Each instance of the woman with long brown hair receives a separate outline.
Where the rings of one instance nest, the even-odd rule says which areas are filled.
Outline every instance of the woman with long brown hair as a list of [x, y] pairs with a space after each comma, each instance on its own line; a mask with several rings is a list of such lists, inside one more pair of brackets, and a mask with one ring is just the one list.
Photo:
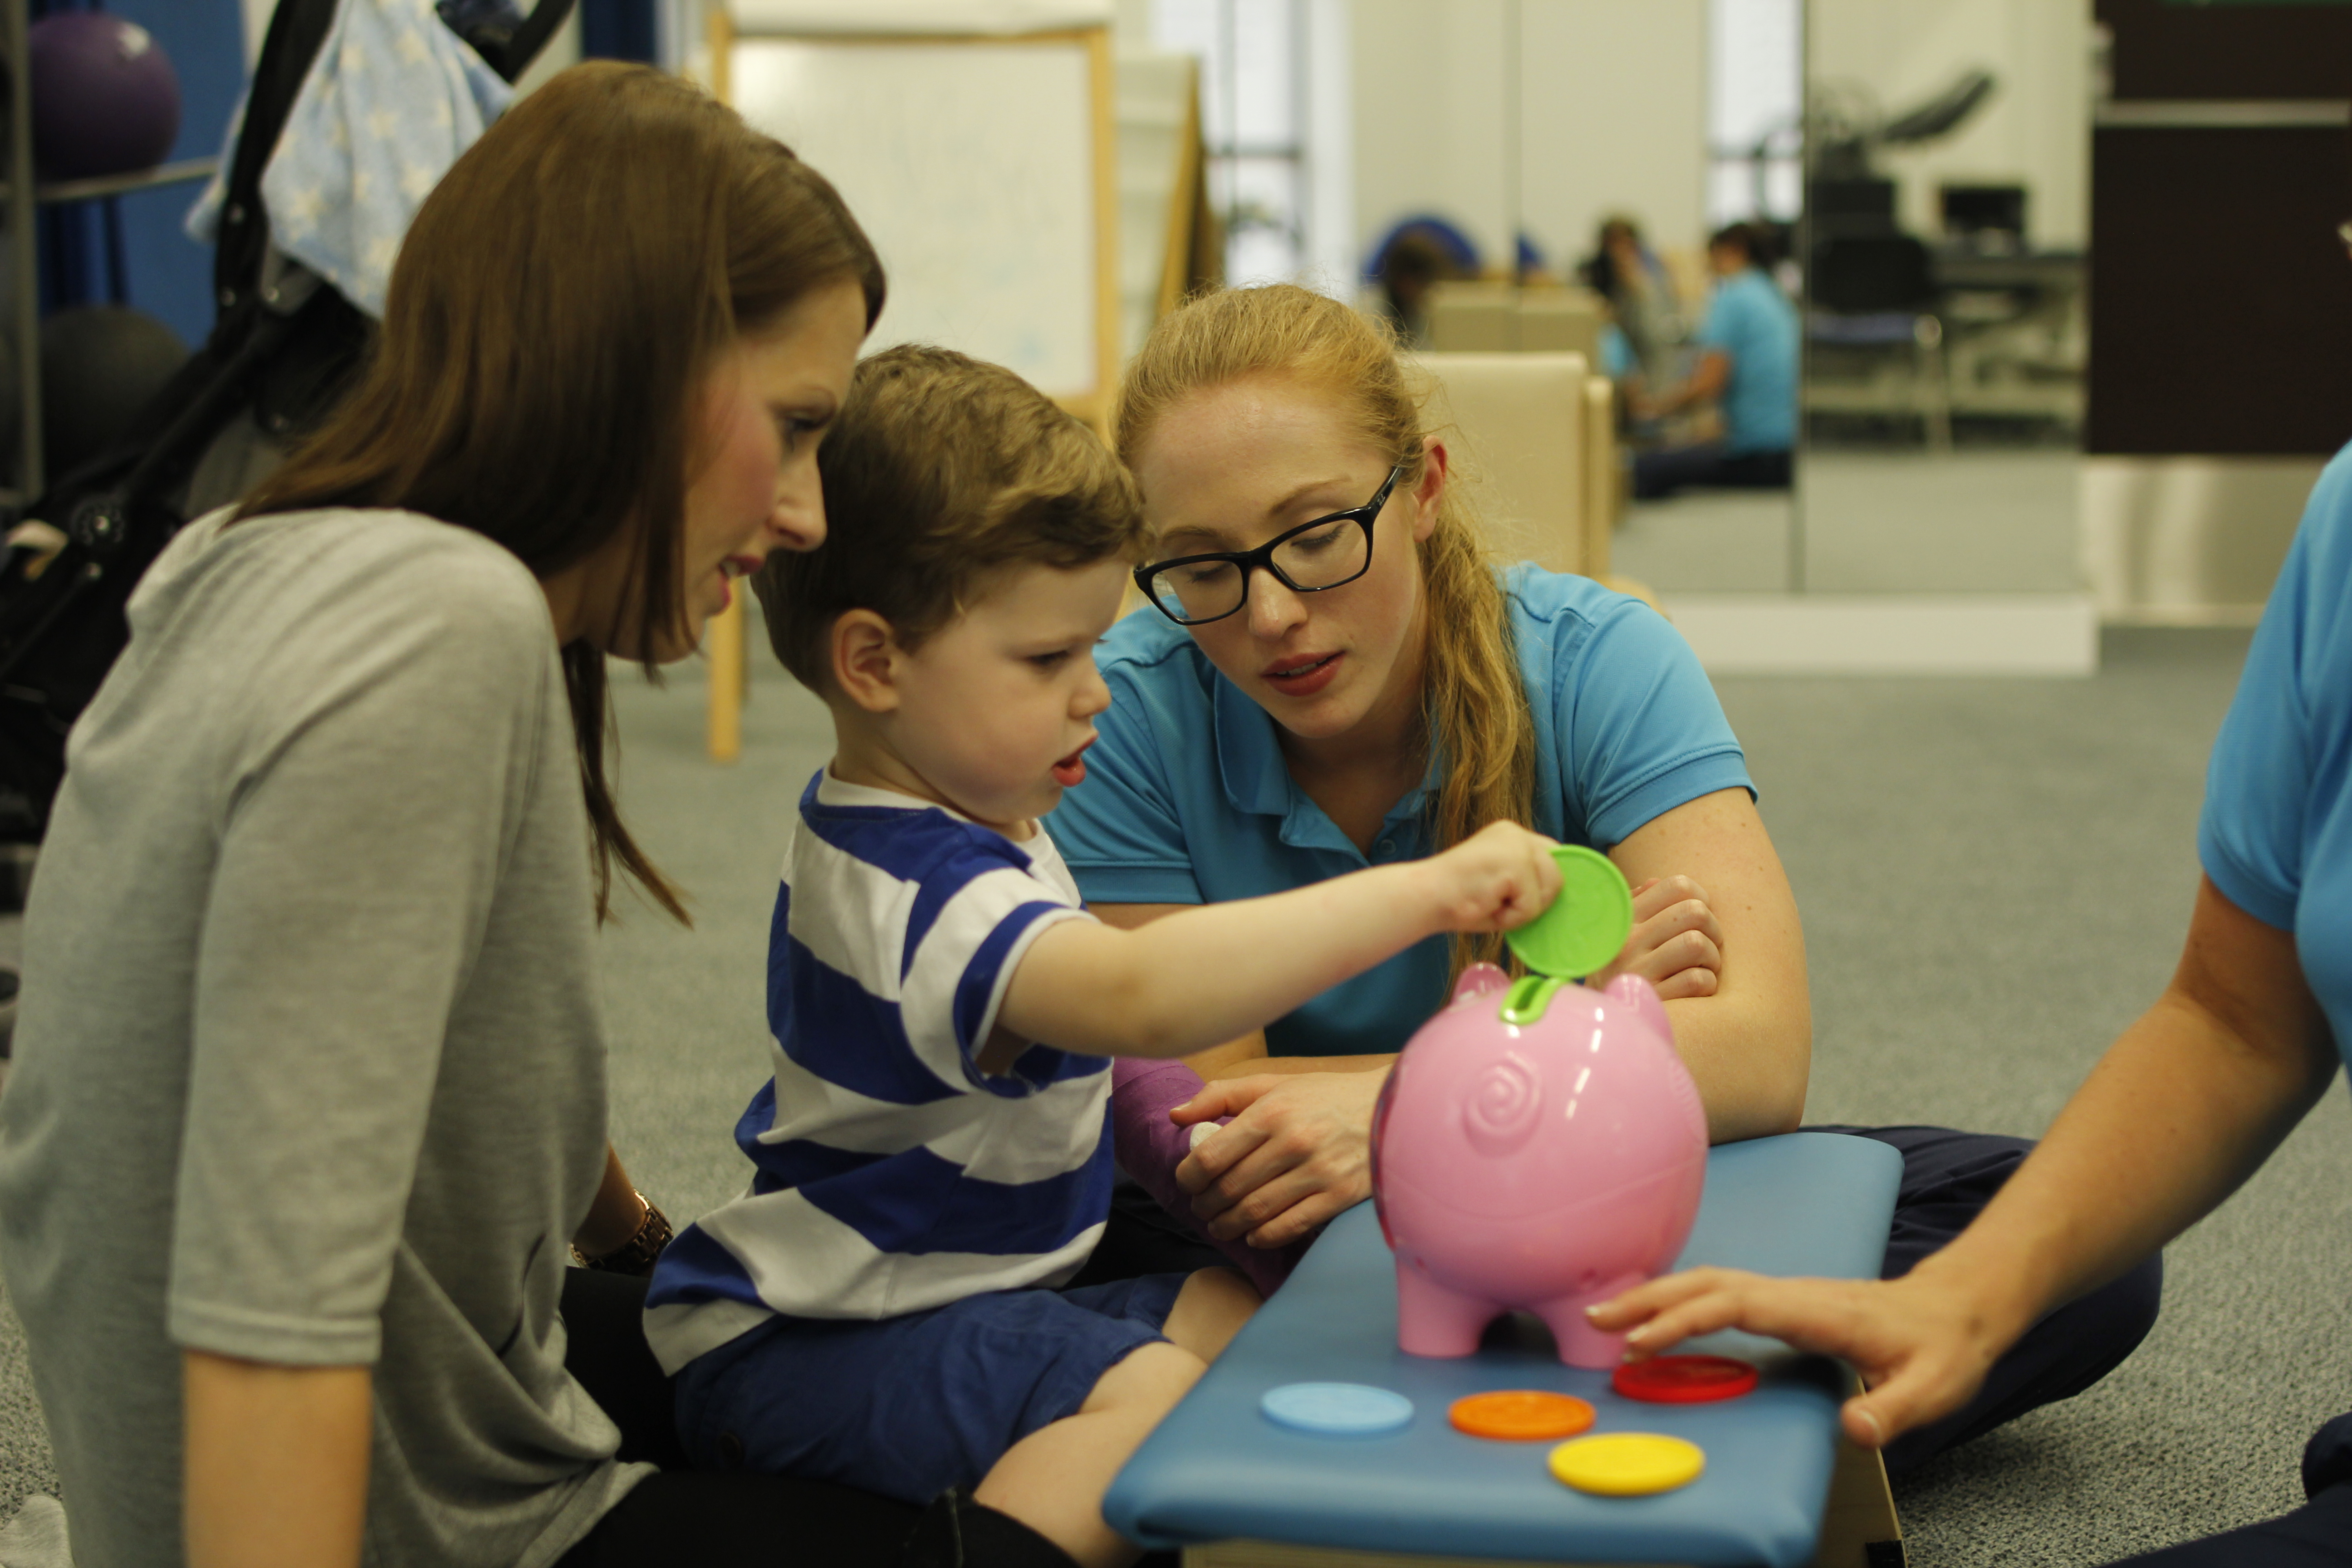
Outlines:
[[[1118, 399], [1116, 442], [1139, 480], [1156, 542], [1142, 580], [1152, 605], [1121, 621], [1097, 652], [1113, 696], [1083, 782], [1054, 816], [1055, 840], [1097, 916], [1137, 924], [1181, 905], [1272, 892], [1363, 866], [1438, 852], [1499, 817], [1608, 853], [1635, 887], [1635, 931], [1605, 974], [1640, 973], [1660, 989], [1717, 1143], [1795, 1130], [1804, 1107], [1811, 1031], [1803, 945], [1795, 900], [1759, 816], [1738, 743], [1689, 647], [1648, 607], [1589, 580], [1495, 562], [1454, 475], [1445, 433], [1428, 425], [1391, 337], [1359, 312], [1303, 289], [1280, 285], [1210, 293], [1160, 321], [1129, 368]], [[1429, 942], [1329, 992], [1264, 1031], [1194, 1059], [1208, 1086], [1175, 1113], [1181, 1123], [1234, 1116], [1178, 1168], [1194, 1214], [1220, 1241], [1284, 1247], [1367, 1194], [1370, 1110], [1396, 1049], [1439, 1006], [1462, 966], [1498, 953], [1490, 938]], [[2096, 1380], [2131, 1351], [2154, 1319], [2159, 1274], [2153, 1262], [2054, 1314], [2021, 1342], [1976, 1402], [1888, 1453], [1897, 1468]], [[1903, 1152], [1906, 1176], [1885, 1268], [1897, 1275], [1955, 1235], [2024, 1155], [2023, 1141], [1911, 1127], [1864, 1131]], [[1182, 1263], [1129, 1239], [1151, 1268]]]
[[680, 902], [621, 824], [607, 775], [606, 659], [674, 662], [772, 549], [814, 549], [825, 532], [814, 456], [884, 293], [876, 254], [827, 182], [703, 94], [646, 68], [592, 64], [562, 75], [494, 124], [425, 202], [394, 270], [381, 340], [359, 384], [311, 439], [239, 507], [191, 523], [139, 586], [129, 647], [78, 728], [26, 921], [24, 1003], [0, 1129], [0, 1257], [54, 1441], [78, 1563], [90, 1565], [773, 1562], [799, 1532], [812, 1561], [890, 1560], [909, 1519], [879, 1499], [745, 1478], [653, 1475], [664, 1401], [625, 1374], [646, 1357], [632, 1305], [590, 1311], [566, 1256], [627, 1261], [656, 1247], [662, 1226], [610, 1153], [592, 945], [614, 865], [673, 915]]

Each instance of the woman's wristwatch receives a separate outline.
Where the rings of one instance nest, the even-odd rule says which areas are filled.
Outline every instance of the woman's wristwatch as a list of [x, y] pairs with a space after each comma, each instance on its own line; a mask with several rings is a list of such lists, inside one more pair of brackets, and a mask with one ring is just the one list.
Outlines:
[[572, 1248], [574, 1263], [591, 1269], [642, 1278], [650, 1275], [659, 1256], [673, 1237], [673, 1228], [667, 1215], [640, 1192], [635, 1194], [646, 1210], [639, 1226], [629, 1240], [614, 1249], [589, 1258], [575, 1246]]

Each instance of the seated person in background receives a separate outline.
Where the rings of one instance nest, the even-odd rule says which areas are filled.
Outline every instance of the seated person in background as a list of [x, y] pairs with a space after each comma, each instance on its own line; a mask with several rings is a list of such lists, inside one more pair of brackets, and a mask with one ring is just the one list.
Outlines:
[[[1223, 1268], [1065, 1289], [1105, 1229], [1112, 1175], [1106, 1117], [1112, 1055], [1173, 1058], [1261, 1027], [1324, 989], [1435, 934], [1519, 925], [1558, 891], [1547, 838], [1502, 822], [1436, 857], [1263, 899], [1225, 903], [1127, 932], [1093, 920], [1039, 819], [1077, 782], [1109, 693], [1091, 655], [1118, 610], [1144, 525], [1134, 483], [1092, 433], [1010, 372], [939, 348], [900, 346], [863, 363], [819, 461], [838, 540], [817, 570], [762, 572], [756, 582], [778, 658], [832, 710], [837, 752], [803, 794], [772, 931], [769, 989], [774, 1071], [736, 1128], [756, 1171], [749, 1191], [684, 1232], [663, 1256], [647, 1298], [646, 1336], [677, 1386], [679, 1436], [698, 1465], [838, 1480], [929, 1507], [903, 1559], [911, 1565], [1123, 1564], [1137, 1552], [1102, 1521], [1101, 1498], [1120, 1467], [1256, 1307], [1256, 1292]], [[1203, 564], [1205, 593], [1231, 565]]]
[[1623, 367], [1611, 366], [1611, 373], [1627, 379], [1629, 395], [1670, 384], [1672, 353], [1682, 330], [1672, 280], [1660, 258], [1646, 247], [1633, 218], [1612, 215], [1600, 224], [1593, 255], [1580, 265], [1582, 280], [1609, 303], [1613, 328], [1622, 337], [1625, 361]]
[[1695, 372], [1679, 387], [1633, 405], [1637, 418], [1661, 418], [1713, 399], [1720, 407], [1725, 430], [1719, 441], [1636, 455], [1633, 489], [1636, 500], [1658, 499], [1692, 485], [1766, 489], [1789, 489], [1797, 407], [1798, 324], [1794, 310], [1764, 268], [1761, 242], [1750, 226], [1737, 223], [1717, 232], [1709, 241], [1709, 265], [1717, 280], [1706, 314], [1693, 341], [1703, 351]]
[[1435, 283], [1454, 277], [1458, 271], [1437, 241], [1426, 234], [1408, 227], [1389, 241], [1375, 262], [1374, 273], [1383, 310], [1397, 331], [1401, 340], [1417, 348], [1429, 347], [1427, 308], [1429, 293]]

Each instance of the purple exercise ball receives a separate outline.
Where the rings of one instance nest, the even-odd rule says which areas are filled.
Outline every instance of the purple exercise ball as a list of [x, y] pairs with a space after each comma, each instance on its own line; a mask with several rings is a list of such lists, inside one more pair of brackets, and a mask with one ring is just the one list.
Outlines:
[[53, 180], [87, 179], [147, 169], [161, 163], [176, 140], [182, 110], [179, 83], [171, 63], [146, 29], [121, 18], [99, 12], [68, 12], [51, 15], [32, 25], [28, 32], [34, 152], [41, 177]]

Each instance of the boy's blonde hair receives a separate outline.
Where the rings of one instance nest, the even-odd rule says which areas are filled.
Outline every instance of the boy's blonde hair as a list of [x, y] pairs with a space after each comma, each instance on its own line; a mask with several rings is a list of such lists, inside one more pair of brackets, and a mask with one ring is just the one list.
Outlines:
[[1070, 570], [1112, 559], [1139, 560], [1145, 535], [1139, 495], [1126, 470], [1092, 431], [1010, 370], [939, 347], [908, 344], [879, 353], [857, 365], [846, 401], [818, 454], [829, 540], [816, 552], [773, 553], [753, 580], [776, 656], [800, 682], [821, 693], [831, 687], [829, 638], [837, 617], [852, 609], [868, 609], [889, 622], [901, 647], [914, 648], [960, 615], [980, 578], [1004, 566], [1035, 563]]
[[[1216, 290], [1196, 298], [1158, 323], [1126, 372], [1113, 415], [1117, 451], [1131, 466], [1155, 425], [1175, 405], [1202, 390], [1255, 377], [1291, 383], [1332, 399], [1368, 443], [1405, 471], [1400, 484], [1410, 489], [1423, 477], [1428, 425], [1403, 373], [1393, 332], [1339, 301], [1291, 284]], [[1442, 781], [1429, 802], [1425, 820], [1433, 851], [1449, 847], [1496, 819], [1530, 822], [1535, 774], [1535, 727], [1496, 569], [1460, 484], [1445, 488], [1433, 533], [1417, 550], [1425, 595], [1423, 702], [1429, 744], [1444, 763]], [[1465, 934], [1454, 940], [1453, 973], [1479, 959], [1503, 960], [1504, 946], [1496, 936]]]

